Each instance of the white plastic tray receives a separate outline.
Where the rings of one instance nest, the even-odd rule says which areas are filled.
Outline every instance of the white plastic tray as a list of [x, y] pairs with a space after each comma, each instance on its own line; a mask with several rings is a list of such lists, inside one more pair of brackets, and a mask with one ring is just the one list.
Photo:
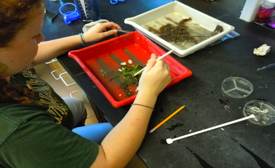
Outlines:
[[[124, 22], [127, 24], [131, 25], [137, 30], [152, 40], [156, 42], [161, 45], [167, 49], [175, 49], [173, 53], [180, 57], [184, 57], [222, 38], [226, 34], [234, 30], [234, 27], [221, 21], [203, 13], [188, 6], [178, 1], [175, 1], [141, 14], [130, 18], [126, 18]], [[177, 22], [181, 21], [182, 19], [186, 19], [191, 18], [192, 20], [190, 24], [196, 24], [205, 29], [212, 32], [214, 31], [217, 25], [221, 26], [223, 27], [223, 31], [207, 39], [192, 46], [189, 46], [182, 43], [181, 44], [175, 43], [171, 43], [164, 40], [157, 35], [149, 31], [148, 28], [149, 26], [158, 29], [162, 26], [166, 25], [168, 23], [173, 23], [166, 19], [171, 18]]]

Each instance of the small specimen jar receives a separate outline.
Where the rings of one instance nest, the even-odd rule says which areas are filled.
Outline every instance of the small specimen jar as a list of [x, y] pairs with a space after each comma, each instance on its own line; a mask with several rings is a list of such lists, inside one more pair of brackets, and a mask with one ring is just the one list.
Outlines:
[[260, 7], [258, 11], [255, 19], [254, 22], [260, 25], [264, 25], [268, 23], [269, 23], [270, 20], [269, 20], [272, 13], [273, 13], [274, 9], [274, 4], [273, 2], [265, 1], [264, 1], [262, 5]]

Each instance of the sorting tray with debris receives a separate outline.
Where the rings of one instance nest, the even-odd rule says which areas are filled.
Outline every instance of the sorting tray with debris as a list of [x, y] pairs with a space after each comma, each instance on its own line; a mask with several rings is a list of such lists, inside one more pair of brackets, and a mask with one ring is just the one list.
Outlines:
[[[152, 40], [159, 44], [168, 49], [175, 49], [174, 53], [180, 57], [184, 57], [220, 39], [225, 35], [230, 32], [234, 30], [234, 27], [230, 25], [212, 17], [190, 7], [178, 1], [175, 1], [162, 6], [141, 14], [130, 18], [126, 18], [124, 22], [131, 25], [136, 29]], [[183, 40], [182, 36], [186, 36]], [[181, 34], [180, 31], [185, 31]]]
[[[69, 57], [74, 58], [82, 68], [104, 95], [113, 106], [117, 108], [128, 104], [134, 101], [137, 93], [135, 86], [127, 88], [131, 91], [132, 95], [128, 95], [122, 87], [119, 79], [116, 79], [117, 72], [121, 67], [121, 63], [124, 62], [127, 64], [145, 66], [147, 61], [149, 60], [152, 53], [154, 53], [159, 56], [163, 55], [166, 52], [143, 35], [139, 31], [128, 33], [96, 44], [82, 49], [77, 50], [73, 50], [69, 52]], [[169, 55], [164, 58], [165, 62], [169, 65], [172, 79], [170, 83], [167, 87], [177, 83], [183, 79], [188, 77], [192, 75], [192, 72], [187, 68], [177, 61]], [[131, 60], [131, 63], [128, 61]]]

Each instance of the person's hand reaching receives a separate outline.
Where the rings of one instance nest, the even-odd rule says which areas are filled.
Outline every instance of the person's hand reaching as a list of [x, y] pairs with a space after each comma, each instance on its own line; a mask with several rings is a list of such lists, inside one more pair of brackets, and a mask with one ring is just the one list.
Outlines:
[[115, 29], [121, 29], [121, 27], [115, 23], [111, 22], [106, 22], [108, 23], [99, 23], [94, 26], [85, 33], [83, 35], [85, 42], [86, 43], [92, 42], [96, 42], [106, 37], [113, 35], [117, 35], [117, 30]]
[[142, 92], [147, 94], [152, 95], [158, 96], [159, 94], [171, 81], [170, 69], [163, 59], [156, 61], [157, 57], [155, 54], [152, 54], [150, 60], [148, 60], [147, 65], [144, 71], [143, 72], [139, 82], [139, 92]]

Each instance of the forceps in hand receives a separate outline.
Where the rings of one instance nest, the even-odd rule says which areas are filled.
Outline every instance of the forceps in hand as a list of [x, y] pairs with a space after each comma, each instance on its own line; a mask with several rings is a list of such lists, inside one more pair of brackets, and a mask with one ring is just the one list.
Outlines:
[[110, 0], [110, 3], [114, 5], [118, 3], [119, 2], [125, 2], [127, 0]]

